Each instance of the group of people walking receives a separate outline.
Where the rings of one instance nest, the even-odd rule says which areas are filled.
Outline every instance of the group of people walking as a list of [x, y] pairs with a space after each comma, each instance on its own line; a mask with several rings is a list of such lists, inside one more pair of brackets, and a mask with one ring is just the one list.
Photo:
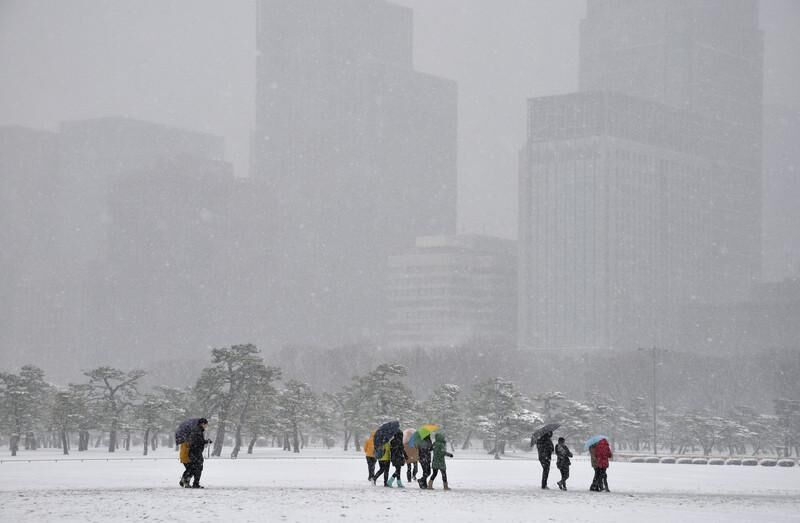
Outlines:
[[[433, 489], [437, 474], [441, 475], [444, 490], [449, 490], [445, 458], [454, 456], [446, 448], [446, 440], [442, 433], [436, 433], [432, 442], [430, 433], [411, 445], [402, 431], [396, 431], [390, 440], [382, 445], [382, 452], [375, 453], [375, 432], [371, 433], [364, 443], [364, 448], [368, 469], [368, 480], [374, 484], [382, 477], [384, 487], [393, 487], [396, 481], [397, 488], [404, 488], [402, 481], [402, 467], [407, 465], [406, 478], [409, 484], [415, 479], [421, 489]], [[417, 480], [418, 464], [422, 470], [422, 476]], [[395, 469], [390, 478], [389, 473], [392, 465]], [[376, 463], [379, 468], [375, 473]]]
[[[381, 477], [384, 487], [404, 488], [402, 480], [402, 468], [407, 465], [406, 478], [409, 484], [415, 479], [421, 489], [433, 489], [436, 476], [441, 474], [443, 489], [449, 490], [445, 459], [454, 455], [447, 451], [447, 443], [442, 432], [436, 432], [432, 442], [430, 433], [418, 438], [410, 428], [405, 435], [403, 431], [398, 430], [376, 450], [375, 441], [376, 432], [372, 432], [363, 445], [368, 468], [368, 479], [374, 486]], [[200, 483], [204, 463], [203, 452], [206, 445], [212, 442], [204, 436], [209, 421], [205, 418], [189, 419], [176, 430], [176, 443], [179, 448], [179, 457], [185, 468], [178, 485], [187, 488], [204, 488]], [[567, 490], [567, 481], [573, 455], [563, 437], [559, 437], [557, 445], [552, 445], [553, 432], [546, 432], [535, 440], [539, 461], [542, 467], [541, 489], [549, 489], [548, 480], [552, 456], [556, 453], [556, 465], [561, 474], [561, 479], [556, 483], [561, 490]], [[607, 473], [609, 461], [613, 456], [609, 443], [604, 437], [600, 436], [587, 442], [594, 474], [593, 480], [589, 490], [609, 492]], [[422, 470], [422, 476], [417, 480], [418, 464]], [[412, 442], [409, 438], [412, 434], [416, 439]], [[392, 465], [395, 472], [389, 476]], [[531, 446], [535, 445], [532, 437]], [[388, 438], [390, 432], [383, 437]]]
[[[542, 467], [541, 489], [548, 489], [548, 479], [551, 463], [552, 454], [555, 453], [557, 458], [556, 465], [561, 474], [561, 479], [556, 483], [561, 490], [567, 490], [566, 482], [569, 477], [569, 471], [573, 455], [562, 436], [558, 438], [558, 444], [554, 446], [552, 440], [553, 432], [546, 432], [535, 441], [539, 460]], [[591, 462], [594, 472], [593, 480], [589, 490], [609, 492], [607, 476], [607, 470], [610, 459], [613, 455], [608, 441], [603, 437], [589, 447]]]

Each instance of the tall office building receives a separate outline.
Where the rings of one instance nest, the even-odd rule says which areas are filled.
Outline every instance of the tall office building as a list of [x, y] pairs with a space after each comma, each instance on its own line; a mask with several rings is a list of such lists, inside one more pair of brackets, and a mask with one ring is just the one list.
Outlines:
[[529, 101], [528, 139], [520, 159], [520, 297], [519, 344], [523, 347], [633, 347], [644, 344], [669, 344], [677, 339], [680, 309], [695, 303], [724, 303], [744, 299], [759, 274], [760, 242], [761, 67], [762, 61], [761, 34], [757, 26], [757, 4], [753, 1], [686, 0], [677, 2], [602, 0], [590, 3], [581, 30], [580, 93]]
[[265, 180], [272, 199], [264, 204], [273, 210], [268, 226], [272, 231], [269, 281], [264, 288], [275, 305], [270, 314], [275, 333], [282, 341], [331, 344], [379, 336], [385, 308], [384, 284], [387, 258], [423, 234], [454, 234], [456, 214], [456, 84], [412, 69], [412, 10], [380, 0], [263, 0], [258, 3], [256, 121], [253, 135], [251, 176]]
[[758, 2], [754, 0], [601, 0], [588, 2], [586, 16], [581, 25], [580, 68], [579, 90], [608, 90], [660, 102], [666, 105], [695, 113], [720, 124], [717, 138], [722, 146], [707, 151], [712, 155], [711, 258], [714, 270], [709, 281], [709, 299], [721, 303], [747, 299], [752, 285], [760, 278], [761, 248], [761, 166], [763, 78], [763, 37], [758, 25]]

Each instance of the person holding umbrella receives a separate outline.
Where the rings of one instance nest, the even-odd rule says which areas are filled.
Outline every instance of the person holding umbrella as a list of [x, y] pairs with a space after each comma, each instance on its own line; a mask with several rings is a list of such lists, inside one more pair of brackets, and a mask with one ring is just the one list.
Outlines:
[[373, 484], [375, 484], [378, 478], [382, 475], [384, 476], [384, 486], [388, 486], [388, 474], [390, 466], [390, 447], [389, 442], [396, 432], [400, 431], [400, 426], [399, 421], [390, 421], [380, 426], [375, 432], [373, 438], [374, 453], [373, 455], [378, 461], [379, 467], [379, 471], [373, 478]]
[[547, 483], [551, 462], [551, 458], [554, 451], [554, 446], [552, 440], [552, 432], [546, 432], [536, 440], [536, 445], [538, 453], [538, 458], [542, 467], [542, 472], [541, 489], [549, 489]]
[[597, 468], [599, 474], [597, 486], [597, 490], [600, 491], [610, 492], [608, 485], [607, 474], [607, 469], [609, 466], [609, 460], [614, 457], [607, 439], [601, 439], [595, 446], [595, 457]]
[[[585, 443], [583, 448], [589, 451], [591, 461], [591, 465], [594, 471], [594, 476], [589, 491], [600, 491], [604, 489], [603, 472], [600, 468], [597, 450], [597, 446], [601, 441], [605, 441], [605, 446], [608, 447], [608, 453], [605, 463], [607, 469], [608, 463], [607, 458], [610, 457], [610, 448], [608, 446], [607, 437], [602, 435], [591, 436]], [[601, 453], [605, 455], [605, 451]]]
[[[203, 455], [203, 451], [206, 444], [211, 443], [211, 440], [205, 438], [205, 429], [207, 428], [208, 422], [206, 418], [199, 418], [188, 434], [185, 441], [186, 449], [186, 457], [187, 461], [184, 461], [184, 456], [182, 451], [181, 456], [181, 460], [185, 466], [185, 470], [180, 481], [180, 486], [187, 488], [205, 488], [199, 483], [202, 473], [204, 460]], [[193, 477], [193, 482], [190, 483]]]

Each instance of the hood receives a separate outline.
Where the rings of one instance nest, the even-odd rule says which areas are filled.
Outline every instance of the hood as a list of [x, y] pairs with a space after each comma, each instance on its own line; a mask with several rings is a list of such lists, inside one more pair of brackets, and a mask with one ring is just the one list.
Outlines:
[[435, 441], [438, 442], [445, 442], [445, 438], [443, 434], [441, 433], [436, 433], [435, 436]]

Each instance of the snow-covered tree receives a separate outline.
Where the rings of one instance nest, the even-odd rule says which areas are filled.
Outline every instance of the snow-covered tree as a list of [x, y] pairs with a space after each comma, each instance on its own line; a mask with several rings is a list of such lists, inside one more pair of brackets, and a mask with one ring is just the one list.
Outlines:
[[109, 433], [109, 440], [108, 451], [115, 452], [118, 442], [118, 432], [125, 421], [126, 411], [132, 407], [139, 393], [137, 389], [138, 381], [147, 373], [142, 370], [132, 370], [128, 372], [109, 367], [99, 367], [83, 374], [89, 378], [89, 392], [91, 400], [96, 407], [98, 415]]

